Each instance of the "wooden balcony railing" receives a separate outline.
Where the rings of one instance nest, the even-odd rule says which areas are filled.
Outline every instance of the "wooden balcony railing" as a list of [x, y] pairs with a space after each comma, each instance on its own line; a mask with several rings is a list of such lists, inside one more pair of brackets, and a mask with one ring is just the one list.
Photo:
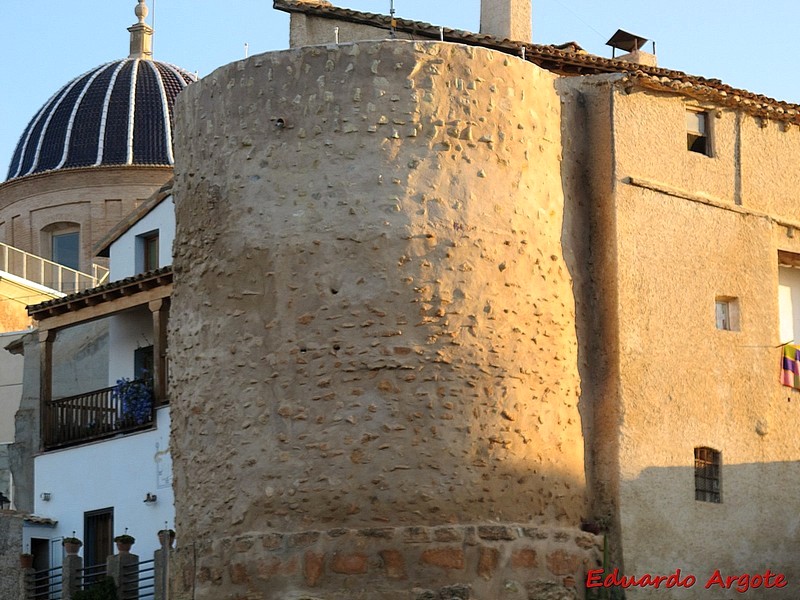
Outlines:
[[[43, 443], [46, 450], [69, 446], [150, 427], [154, 418], [154, 400], [151, 392], [149, 403], [140, 397], [134, 403], [119, 392], [119, 385], [73, 396], [52, 400], [45, 404], [43, 419]], [[143, 381], [133, 381], [137, 383], [146, 386]]]

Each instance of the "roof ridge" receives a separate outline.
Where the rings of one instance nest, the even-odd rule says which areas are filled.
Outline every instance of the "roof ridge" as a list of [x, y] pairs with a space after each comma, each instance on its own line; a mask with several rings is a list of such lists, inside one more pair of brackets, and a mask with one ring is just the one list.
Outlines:
[[[570, 43], [559, 46], [530, 43], [498, 38], [490, 35], [437, 26], [426, 22], [396, 18], [395, 30], [438, 40], [443, 36], [445, 41], [480, 46], [519, 56], [525, 47], [525, 59], [544, 69], [563, 75], [579, 75], [609, 73], [621, 73], [629, 76], [628, 81], [658, 88], [664, 91], [683, 93], [695, 97], [699, 95], [727, 106], [733, 106], [771, 118], [800, 122], [800, 105], [775, 99], [768, 96], [733, 87], [716, 78], [707, 78], [672, 69], [648, 66], [621, 60], [607, 58], [589, 53], [578, 46]], [[337, 7], [326, 0], [273, 0], [273, 7], [278, 10], [315, 15], [324, 18], [337, 19], [389, 29], [390, 16]], [[701, 90], [690, 90], [692, 86], [699, 86]], [[675, 82], [690, 85], [674, 85]]]

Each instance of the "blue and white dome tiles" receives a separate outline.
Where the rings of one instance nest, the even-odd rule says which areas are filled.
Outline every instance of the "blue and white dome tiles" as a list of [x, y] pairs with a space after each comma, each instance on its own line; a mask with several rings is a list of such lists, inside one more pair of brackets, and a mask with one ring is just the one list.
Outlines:
[[171, 123], [173, 106], [178, 93], [195, 80], [195, 76], [173, 65], [144, 58], [127, 58], [102, 65], [67, 83], [37, 112], [22, 134], [12, 158], [7, 177], [11, 179], [54, 170], [112, 165], [169, 166], [173, 164]]
[[152, 28], [145, 22], [148, 12], [145, 0], [138, 0], [134, 12], [139, 21], [130, 27], [130, 53], [128, 58], [104, 64], [70, 81], [51, 97], [27, 125], [15, 149], [7, 175], [9, 180], [35, 174], [67, 169], [109, 166], [172, 166], [174, 162], [172, 151], [172, 111], [177, 94], [197, 77], [171, 64], [152, 60]]

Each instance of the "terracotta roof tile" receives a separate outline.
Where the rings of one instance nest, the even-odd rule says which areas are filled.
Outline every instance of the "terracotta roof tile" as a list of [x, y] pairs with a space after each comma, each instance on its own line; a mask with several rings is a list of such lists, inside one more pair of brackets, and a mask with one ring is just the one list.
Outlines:
[[47, 517], [39, 516], [30, 514], [24, 517], [23, 518], [25, 522], [38, 525], [42, 525], [53, 526], [57, 525], [58, 521]]
[[[695, 76], [680, 71], [643, 65], [589, 54], [574, 43], [557, 46], [526, 43], [444, 27], [441, 31], [445, 41], [480, 46], [519, 56], [525, 47], [525, 59], [545, 69], [563, 75], [576, 75], [618, 73], [627, 75], [620, 82], [665, 91], [676, 92], [769, 118], [800, 123], [800, 105], [779, 101], [769, 97], [726, 85], [718, 79]], [[389, 30], [390, 26], [390, 16], [336, 7], [327, 2], [316, 0], [273, 0], [274, 9], [292, 13], [298, 13], [368, 25]], [[396, 29], [400, 32], [411, 34], [415, 37], [440, 40], [440, 27], [428, 23], [397, 18]]]
[[28, 315], [36, 319], [40, 319], [47, 316], [52, 316], [53, 312], [62, 313], [72, 310], [71, 306], [80, 301], [87, 300], [93, 297], [116, 297], [132, 293], [133, 288], [140, 289], [151, 289], [161, 285], [167, 284], [172, 281], [172, 265], [167, 266], [82, 291], [27, 307]]

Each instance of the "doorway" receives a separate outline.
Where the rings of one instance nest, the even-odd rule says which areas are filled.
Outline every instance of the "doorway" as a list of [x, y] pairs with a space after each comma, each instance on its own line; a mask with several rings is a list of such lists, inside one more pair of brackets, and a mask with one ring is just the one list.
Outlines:
[[84, 512], [84, 564], [86, 568], [98, 565], [105, 564], [108, 556], [113, 554], [113, 507]]

